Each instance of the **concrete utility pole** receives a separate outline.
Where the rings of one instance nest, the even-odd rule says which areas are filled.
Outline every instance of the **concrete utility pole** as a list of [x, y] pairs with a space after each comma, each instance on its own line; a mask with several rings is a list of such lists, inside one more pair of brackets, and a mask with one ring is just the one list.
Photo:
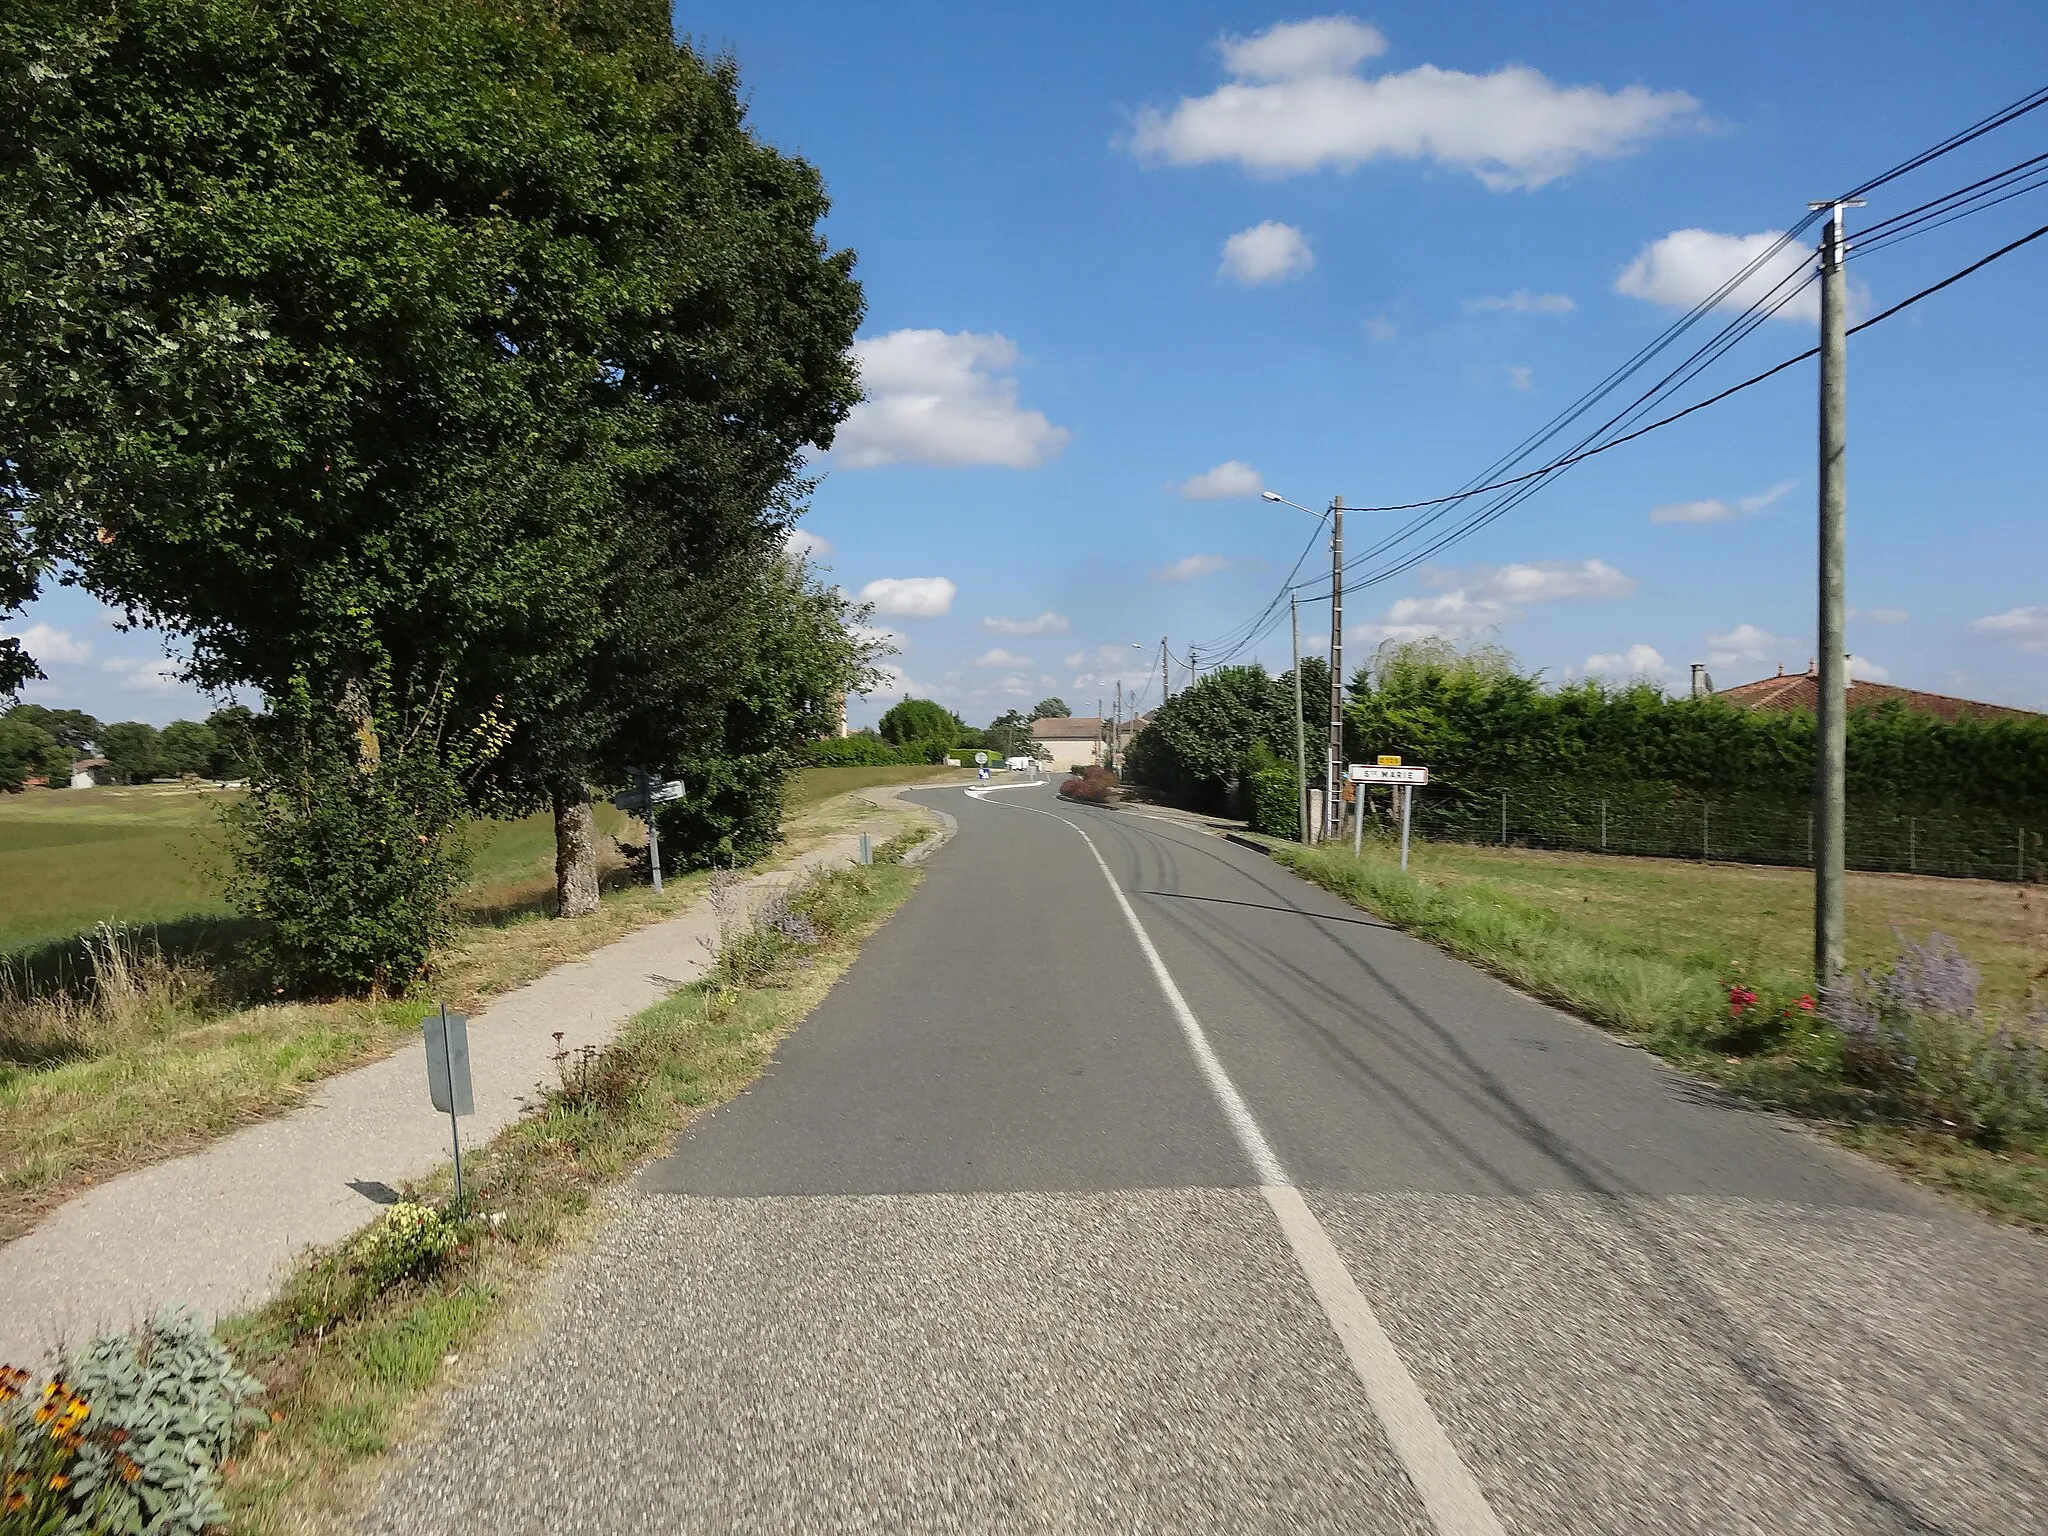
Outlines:
[[1304, 705], [1302, 682], [1298, 601], [1298, 592], [1290, 591], [1293, 655], [1294, 728], [1296, 751], [1297, 787], [1297, 804], [1300, 842], [1305, 846], [1310, 840], [1306, 762]]
[[1330, 664], [1330, 703], [1325, 810], [1325, 824], [1327, 836], [1341, 836], [1343, 760], [1343, 699], [1342, 676], [1343, 610], [1343, 497], [1333, 497], [1331, 509], [1332, 525], [1332, 607], [1329, 656]]
[[1122, 693], [1121, 680], [1115, 684], [1114, 699], [1114, 710], [1111, 729], [1111, 761], [1109, 766], [1114, 770], [1118, 771], [1121, 729]]
[[1845, 904], [1846, 762], [1846, 290], [1843, 209], [1861, 202], [1811, 205], [1831, 209], [1819, 248], [1821, 281], [1818, 502], [1817, 729], [1814, 799], [1815, 930], [1814, 967], [1816, 986], [1833, 986], [1844, 969]]
[[1162, 636], [1161, 646], [1162, 704], [1171, 700], [1170, 657], [1167, 637]]

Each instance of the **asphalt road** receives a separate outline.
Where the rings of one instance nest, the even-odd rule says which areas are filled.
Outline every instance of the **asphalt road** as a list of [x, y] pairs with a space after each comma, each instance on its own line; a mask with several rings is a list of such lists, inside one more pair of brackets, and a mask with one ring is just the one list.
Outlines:
[[923, 887], [783, 1050], [772, 1074], [650, 1167], [589, 1258], [559, 1273], [525, 1337], [469, 1388], [387, 1482], [365, 1528], [393, 1532], [1169, 1531], [1173, 1532], [2048, 1532], [2048, 1247], [1942, 1207], [1776, 1118], [1749, 1111], [1188, 824], [1060, 803], [1048, 789], [927, 793], [961, 823]]

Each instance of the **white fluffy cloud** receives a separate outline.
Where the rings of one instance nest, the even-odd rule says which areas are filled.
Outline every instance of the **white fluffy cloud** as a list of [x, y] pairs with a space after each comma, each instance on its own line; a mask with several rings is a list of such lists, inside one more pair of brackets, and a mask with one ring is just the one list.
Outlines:
[[1462, 571], [1425, 567], [1417, 573], [1419, 582], [1426, 587], [1495, 602], [1517, 605], [1559, 600], [1626, 597], [1636, 590], [1637, 581], [1599, 559], [1574, 562], [1560, 561], [1519, 562], [1497, 567], [1481, 566]]
[[1882, 683], [1890, 680], [1891, 675], [1887, 669], [1869, 658], [1852, 653], [1847, 660], [1847, 670], [1851, 679]]
[[1498, 567], [1482, 566], [1463, 571], [1424, 567], [1418, 573], [1418, 581], [1435, 595], [1402, 598], [1391, 604], [1380, 621], [1355, 627], [1350, 637], [1367, 642], [1420, 639], [1435, 636], [1464, 637], [1495, 628], [1518, 617], [1522, 606], [1542, 602], [1626, 597], [1636, 589], [1637, 581], [1602, 561], [1595, 559], [1578, 562], [1552, 561], [1516, 563]]
[[1248, 463], [1238, 460], [1228, 460], [1179, 484], [1176, 488], [1181, 496], [1193, 499], [1221, 499], [1256, 496], [1264, 489], [1264, 478]]
[[1464, 308], [1467, 313], [1502, 311], [1516, 313], [1557, 314], [1571, 313], [1576, 307], [1570, 295], [1559, 293], [1537, 293], [1522, 289], [1507, 295], [1487, 296], [1466, 301]]
[[1621, 653], [1594, 654], [1586, 659], [1584, 670], [1587, 674], [1617, 679], [1647, 678], [1661, 681], [1673, 673], [1659, 651], [1647, 644], [1637, 643]]
[[37, 622], [19, 630], [10, 631], [3, 637], [18, 640], [25, 651], [38, 662], [58, 664], [82, 664], [90, 661], [92, 650], [90, 642], [43, 622]]
[[1177, 583], [1195, 579], [1227, 569], [1231, 562], [1224, 557], [1206, 554], [1193, 554], [1153, 572], [1153, 580], [1165, 583]]
[[1765, 491], [1730, 502], [1715, 498], [1668, 504], [1654, 508], [1648, 516], [1652, 523], [1688, 523], [1725, 521], [1754, 514], [1777, 502], [1799, 483], [1794, 478], [1779, 482]]
[[954, 582], [944, 577], [879, 578], [866, 584], [859, 592], [860, 601], [872, 604], [876, 612], [884, 615], [908, 617], [934, 617], [947, 613], [958, 590]]
[[1313, 269], [1316, 259], [1303, 232], [1297, 227], [1269, 220], [1229, 236], [1223, 244], [1219, 274], [1247, 285], [1270, 283], [1304, 275]]
[[793, 527], [786, 534], [783, 541], [784, 551], [795, 557], [814, 560], [830, 556], [834, 551], [834, 546], [820, 535], [800, 527]]
[[1503, 370], [1510, 388], [1520, 391], [1527, 391], [1532, 388], [1533, 376], [1533, 367], [1526, 365], [1503, 365]]
[[1207, 95], [1137, 114], [1129, 141], [1141, 160], [1179, 165], [1232, 162], [1270, 174], [1303, 173], [1326, 167], [1347, 169], [1380, 157], [1424, 161], [1469, 171], [1494, 190], [1537, 187], [1567, 174], [1584, 160], [1627, 153], [1653, 135], [1698, 122], [1699, 104], [1684, 92], [1558, 85], [1528, 66], [1510, 65], [1483, 76], [1426, 65], [1370, 78], [1356, 73], [1357, 66], [1387, 49], [1382, 33], [1349, 17], [1334, 16], [1280, 24], [1250, 38], [1226, 37], [1217, 45], [1230, 80]]
[[1393, 340], [1399, 333], [1398, 324], [1385, 311], [1366, 318], [1362, 325], [1369, 341], [1382, 344]]
[[2028, 652], [2048, 651], [2048, 606], [2031, 605], [2019, 607], [1972, 621], [1969, 627], [1972, 632], [2010, 643]]
[[101, 662], [102, 669], [118, 676], [124, 690], [155, 694], [183, 693], [187, 687], [180, 675], [182, 668], [180, 663], [163, 659], [117, 657]]
[[1014, 636], [1066, 633], [1071, 629], [1070, 619], [1056, 612], [1046, 611], [1034, 617], [1021, 619], [999, 616], [987, 616], [981, 621], [984, 628], [995, 633]]
[[848, 468], [865, 468], [897, 463], [1036, 467], [1058, 454], [1071, 435], [1038, 412], [1019, 405], [1017, 383], [1010, 373], [1020, 358], [1015, 343], [1000, 335], [907, 328], [854, 343], [866, 397], [838, 430], [833, 457]]
[[1035, 665], [1031, 658], [1019, 655], [1000, 648], [990, 650], [975, 658], [969, 665], [982, 668], [1015, 669], [1027, 668]]
[[[1766, 231], [1749, 235], [1724, 235], [1697, 228], [1674, 231], [1646, 246], [1615, 280], [1616, 292], [1684, 310], [1710, 299], [1753, 262], [1758, 262], [1782, 236], [1782, 231]], [[1802, 274], [1814, 265], [1813, 253], [1797, 240], [1777, 251], [1717, 301], [1716, 307], [1742, 309], [1775, 295], [1781, 299], [1796, 286]], [[1812, 286], [1774, 312], [1777, 319], [1814, 323], [1818, 317], [1818, 287]]]
[[1727, 666], [1739, 663], [1783, 662], [1787, 656], [1797, 656], [1806, 646], [1798, 639], [1779, 636], [1752, 624], [1742, 623], [1725, 632], [1708, 634], [1705, 638], [1709, 648], [1708, 663], [1714, 666]]

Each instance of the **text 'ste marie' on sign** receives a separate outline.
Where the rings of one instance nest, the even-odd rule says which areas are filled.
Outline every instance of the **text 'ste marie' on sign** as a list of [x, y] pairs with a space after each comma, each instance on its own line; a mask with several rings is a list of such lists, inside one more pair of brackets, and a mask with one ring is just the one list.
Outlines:
[[1429, 781], [1429, 768], [1416, 766], [1391, 766], [1352, 764], [1349, 769], [1349, 778], [1355, 783], [1391, 785], [1426, 785]]

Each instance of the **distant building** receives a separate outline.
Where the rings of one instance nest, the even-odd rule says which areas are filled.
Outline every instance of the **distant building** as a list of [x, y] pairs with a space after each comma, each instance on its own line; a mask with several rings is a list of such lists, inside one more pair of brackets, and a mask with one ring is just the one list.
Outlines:
[[[1103, 763], [1110, 733], [1117, 726], [1114, 720], [1101, 717], [1055, 717], [1032, 721], [1032, 737], [1049, 752], [1050, 760], [1057, 766]], [[1132, 739], [1148, 722], [1141, 714], [1121, 723], [1121, 742], [1127, 748]]]
[[113, 775], [113, 766], [109, 760], [103, 757], [92, 757], [74, 761], [71, 767], [70, 788], [87, 788], [111, 782]]
[[[1847, 708], [1852, 711], [1897, 702], [1910, 712], [1952, 722], [1968, 717], [1985, 720], [2042, 718], [2038, 712], [1856, 679], [1847, 688]], [[1818, 692], [1817, 671], [1811, 664], [1806, 672], [1787, 674], [1781, 666], [1776, 676], [1712, 692], [1714, 698], [1757, 712], [1817, 712]]]

